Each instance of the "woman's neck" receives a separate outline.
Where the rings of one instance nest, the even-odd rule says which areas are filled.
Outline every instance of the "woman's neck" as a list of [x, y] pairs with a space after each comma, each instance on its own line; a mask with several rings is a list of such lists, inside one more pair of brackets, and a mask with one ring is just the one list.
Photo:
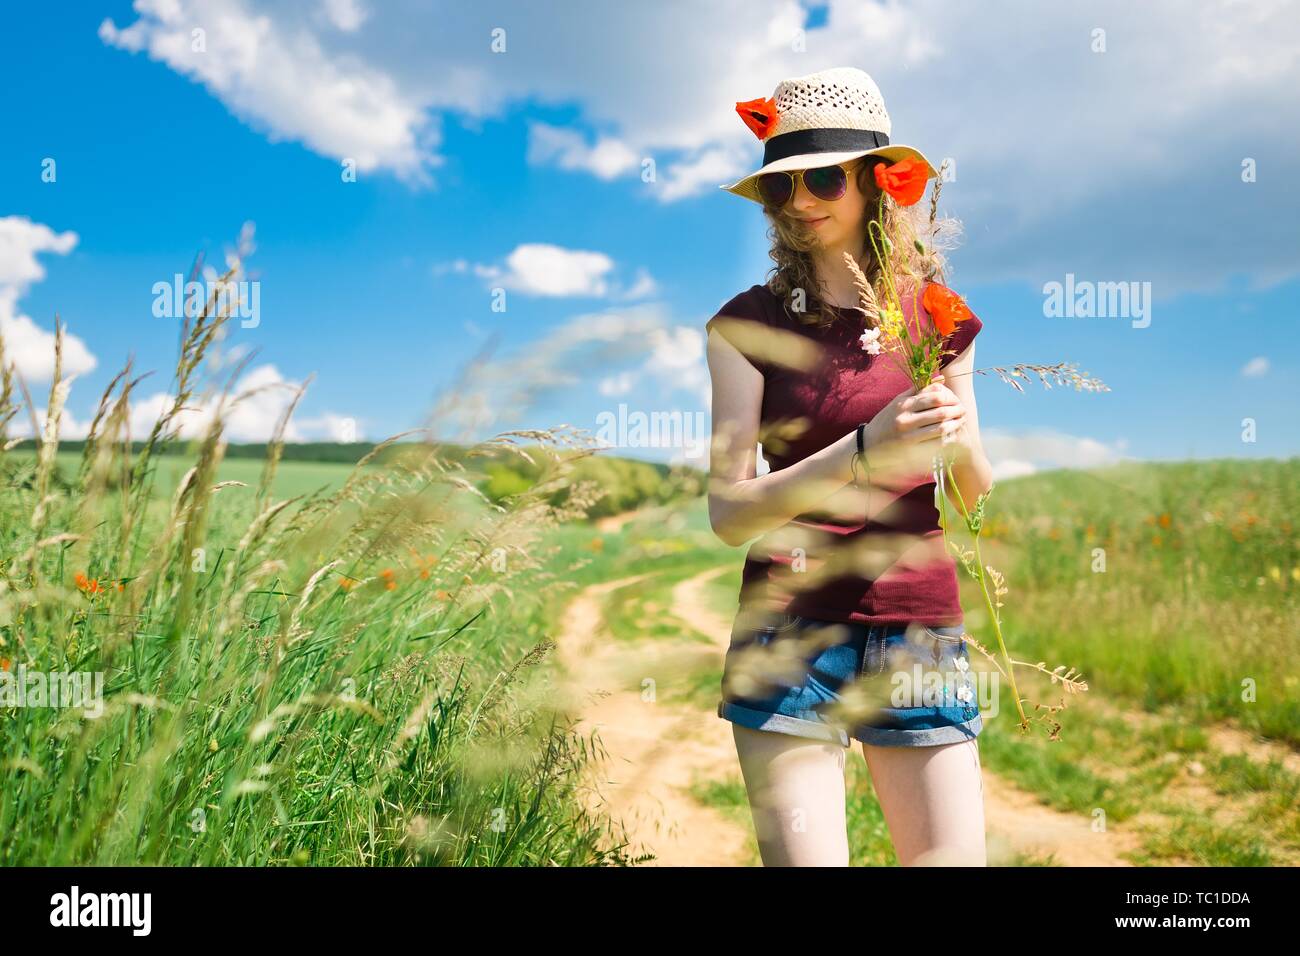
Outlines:
[[839, 307], [858, 307], [859, 297], [852, 273], [842, 257], [845, 252], [851, 252], [860, 264], [864, 251], [864, 243], [860, 240], [854, 249], [848, 244], [841, 244], [813, 252], [813, 261], [817, 276], [823, 287], [828, 304]]

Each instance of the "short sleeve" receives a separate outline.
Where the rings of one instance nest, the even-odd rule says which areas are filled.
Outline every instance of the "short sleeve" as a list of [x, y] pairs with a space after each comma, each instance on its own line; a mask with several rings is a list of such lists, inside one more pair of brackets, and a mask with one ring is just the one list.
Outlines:
[[756, 291], [762, 287], [756, 286], [736, 295], [721, 306], [705, 324], [706, 334], [710, 331], [715, 331], [742, 353], [759, 371], [765, 371], [766, 364], [757, 353], [761, 346], [763, 329], [771, 327]]
[[957, 324], [955, 329], [948, 338], [945, 348], [948, 353], [944, 355], [940, 364], [941, 368], [946, 366], [959, 356], [975, 338], [982, 327], [982, 322], [972, 313], [969, 318]]

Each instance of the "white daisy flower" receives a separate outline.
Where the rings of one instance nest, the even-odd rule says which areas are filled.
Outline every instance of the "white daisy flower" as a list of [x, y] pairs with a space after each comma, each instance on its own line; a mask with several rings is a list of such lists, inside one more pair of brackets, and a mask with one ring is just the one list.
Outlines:
[[873, 328], [865, 331], [860, 337], [863, 349], [870, 355], [878, 355], [883, 350], [879, 340], [881, 333], [879, 328]]

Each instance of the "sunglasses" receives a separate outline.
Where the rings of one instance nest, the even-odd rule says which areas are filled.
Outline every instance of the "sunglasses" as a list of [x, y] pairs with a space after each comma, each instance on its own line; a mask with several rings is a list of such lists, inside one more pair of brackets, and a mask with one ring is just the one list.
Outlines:
[[853, 165], [852, 161], [848, 164], [812, 168], [801, 170], [764, 173], [756, 179], [756, 190], [766, 206], [780, 209], [793, 197], [796, 187], [796, 177], [802, 180], [805, 187], [812, 196], [824, 201], [835, 201], [842, 197], [847, 189], [848, 175], [847, 170]]

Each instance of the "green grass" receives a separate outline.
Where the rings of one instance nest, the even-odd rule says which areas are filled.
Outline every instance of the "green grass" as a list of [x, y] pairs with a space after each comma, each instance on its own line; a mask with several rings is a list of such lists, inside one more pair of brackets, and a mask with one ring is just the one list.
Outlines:
[[[330, 462], [298, 461], [280, 461], [272, 488], [274, 496], [281, 499], [307, 495], [318, 490], [332, 491], [341, 486], [352, 470], [352, 466]], [[156, 494], [161, 498], [169, 498], [175, 491], [181, 478], [193, 463], [193, 456], [174, 453], [158, 457]], [[247, 458], [228, 458], [221, 461], [216, 473], [216, 481], [241, 481], [256, 488], [264, 466], [263, 460]], [[81, 462], [81, 453], [59, 451], [55, 457], [59, 473], [69, 482], [75, 479]], [[12, 460], [34, 467], [34, 454], [18, 452], [9, 454]]]
[[1172, 830], [1158, 835], [1148, 842], [1143, 862], [1152, 865], [1166, 864], [1175, 861], [1190, 865], [1232, 867], [1277, 865], [1275, 861], [1257, 833], [1248, 827], [1236, 826], [1224, 827], [1213, 823], [1194, 813], [1188, 813], [1177, 821]]
[[[1300, 745], [1300, 676], [1292, 663], [1298, 648], [1293, 624], [1300, 609], [1300, 542], [1292, 521], [1300, 509], [1300, 460], [1126, 465], [1089, 472], [1056, 472], [1008, 482], [994, 491], [986, 536], [993, 540], [985, 559], [1007, 574], [1010, 589], [1005, 617], [1010, 642], [1022, 657], [1081, 668], [1094, 691], [1148, 711], [1174, 704], [1191, 721], [1226, 719], [1292, 746]], [[976, 638], [991, 637], [977, 591], [966, 581], [962, 600]]]
[[[605, 823], [582, 812], [572, 792], [583, 750], [562, 717], [511, 689], [544, 658], [531, 649], [545, 641], [550, 606], [540, 600], [507, 600], [503, 588], [543, 594], [547, 571], [514, 552], [499, 575], [476, 563], [474, 535], [503, 534], [467, 497], [434, 513], [423, 480], [391, 474], [351, 506], [291, 514], [239, 552], [249, 527], [233, 517], [249, 514], [252, 489], [227, 488], [212, 499], [203, 538], [170, 537], [153, 508], [140, 545], [114, 561], [117, 516], [109, 503], [93, 523], [73, 497], [55, 503], [52, 526], [84, 528], [91, 541], [43, 550], [34, 584], [46, 596], [40, 605], [26, 604], [21, 555], [30, 545], [28, 495], [11, 487], [0, 500], [9, 591], [3, 604], [2, 655], [32, 671], [101, 671], [105, 676], [105, 714], [87, 721], [75, 710], [1, 707], [0, 860], [7, 864], [365, 864], [546, 865], [621, 861], [607, 846]], [[106, 584], [123, 577], [129, 587], [93, 595], [78, 592], [71, 575], [82, 570]], [[441, 558], [428, 579], [421, 578], [410, 549]], [[188, 557], [195, 540], [207, 548], [208, 568], [196, 572]], [[309, 592], [308, 582], [328, 559], [340, 564]], [[326, 468], [286, 477], [316, 483]], [[226, 474], [255, 478], [243, 462]], [[391, 591], [379, 571], [394, 570]], [[346, 580], [367, 581], [345, 592]]]
[[[281, 461], [271, 490], [275, 497], [282, 499], [308, 495], [320, 490], [331, 492], [340, 488], [352, 470], [351, 466], [332, 463], [293, 461]], [[248, 459], [225, 459], [217, 471], [217, 481], [238, 480], [255, 488], [260, 478], [264, 462]], [[159, 492], [169, 496], [174, 492], [188, 465], [182, 457], [174, 456], [162, 460], [159, 472]]]
[[[121, 379], [96, 418], [95, 467], [83, 470], [78, 456], [0, 455], [5, 481], [0, 488], [0, 865], [580, 865], [629, 863], [608, 820], [588, 812], [578, 788], [592, 748], [545, 692], [553, 621], [576, 569], [550, 535], [582, 511], [552, 494], [573, 484], [574, 459], [564, 438], [538, 431], [527, 448], [534, 484], [492, 503], [475, 490], [488, 479], [475, 465], [518, 453], [493, 442], [445, 457], [438, 447], [415, 445], [363, 469], [284, 461], [262, 495], [260, 460], [222, 460], [219, 431], [164, 455], [151, 438], [142, 449], [125, 444], [127, 388]], [[19, 674], [85, 673], [103, 678], [102, 698], [43, 707], [15, 692]], [[158, 427], [166, 435], [189, 396], [221, 318], [188, 322], [174, 383], [178, 397]], [[15, 414], [10, 371], [0, 362], [0, 423]]]

